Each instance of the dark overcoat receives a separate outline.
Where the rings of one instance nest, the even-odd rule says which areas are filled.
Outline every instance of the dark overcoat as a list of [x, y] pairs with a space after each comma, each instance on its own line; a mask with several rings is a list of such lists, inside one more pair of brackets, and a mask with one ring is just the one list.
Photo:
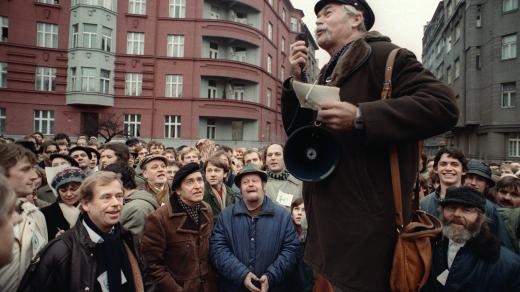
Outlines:
[[[389, 150], [391, 145], [397, 145], [399, 158], [403, 198], [406, 213], [405, 218], [409, 216], [409, 201], [418, 166], [417, 140], [433, 136], [448, 130], [457, 123], [458, 111], [453, 92], [421, 65], [410, 51], [402, 49], [397, 56], [392, 77], [393, 92], [392, 98], [384, 101], [380, 100], [386, 61], [389, 52], [396, 47], [389, 39], [376, 32], [369, 32], [352, 44], [350, 49], [341, 56], [327, 85], [340, 87], [340, 99], [358, 106], [364, 118], [364, 131], [331, 131], [340, 148], [340, 158], [336, 169], [328, 178], [316, 183], [304, 183], [303, 191], [309, 227], [304, 259], [335, 285], [345, 291], [385, 291], [389, 289], [389, 278], [394, 247], [397, 235], [394, 214], [394, 207], [390, 173]], [[311, 124], [314, 120], [315, 112], [300, 108], [289, 79], [284, 84], [282, 99], [282, 111], [285, 130], [289, 134], [300, 127]]]
[[[145, 226], [141, 244], [142, 257], [146, 268], [145, 277], [146, 284], [149, 288], [153, 287], [157, 291], [190, 291], [199, 292], [216, 291], [216, 281], [209, 263], [209, 243], [213, 227], [213, 218], [210, 206], [204, 202], [199, 219], [199, 225], [184, 211], [176, 198], [170, 200], [148, 216]], [[173, 192], [171, 196], [179, 196]]]

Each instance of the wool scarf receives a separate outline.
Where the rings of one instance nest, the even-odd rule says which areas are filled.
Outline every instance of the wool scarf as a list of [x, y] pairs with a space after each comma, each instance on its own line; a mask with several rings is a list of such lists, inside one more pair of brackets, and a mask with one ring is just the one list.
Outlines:
[[271, 178], [279, 180], [283, 180], [283, 181], [287, 180], [290, 174], [288, 171], [289, 170], [284, 169], [282, 172], [278, 173], [274, 173], [269, 170], [266, 171], [268, 176]]
[[331, 75], [339, 59], [343, 54], [345, 51], [349, 49], [352, 43], [352, 41], [344, 46], [333, 56], [325, 66], [324, 73], [323, 75], [319, 76], [319, 84], [325, 84], [330, 81], [329, 78]]
[[[119, 224], [114, 225], [114, 227], [111, 232], [107, 233], [102, 232], [91, 220], [87, 214], [83, 219], [86, 224], [104, 240], [96, 244], [96, 249], [101, 253], [104, 258], [105, 267], [107, 271], [108, 284], [110, 292], [135, 291], [132, 270], [126, 253], [123, 244], [121, 237], [121, 228]], [[123, 290], [123, 287], [121, 277], [121, 272], [122, 270], [127, 280], [127, 289]]]
[[178, 195], [172, 195], [170, 199], [171, 201], [175, 198], [177, 199], [183, 210], [187, 213], [190, 218], [192, 218], [197, 225], [199, 224], [199, 216], [201, 208], [201, 203], [196, 203], [192, 206], [191, 207], [182, 201]]

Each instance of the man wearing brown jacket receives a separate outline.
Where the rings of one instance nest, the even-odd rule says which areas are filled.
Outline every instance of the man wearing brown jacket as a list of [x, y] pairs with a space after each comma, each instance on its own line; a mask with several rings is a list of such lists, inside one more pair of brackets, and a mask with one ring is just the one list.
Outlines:
[[216, 287], [214, 275], [208, 261], [209, 251], [209, 242], [213, 226], [213, 217], [211, 208], [207, 203], [203, 202], [204, 184], [199, 164], [195, 163], [190, 163], [185, 165], [175, 174], [172, 186], [173, 192], [167, 203], [162, 206], [149, 216], [145, 225], [141, 248], [144, 263], [147, 271], [146, 282], [148, 288], [154, 288], [158, 291], [216, 291]]
[[398, 150], [405, 218], [409, 216], [409, 198], [417, 172], [418, 164], [417, 141], [449, 130], [457, 122], [458, 112], [452, 91], [438, 80], [419, 63], [410, 51], [402, 49], [397, 55], [393, 71], [391, 98], [384, 101], [380, 99], [384, 78], [386, 60], [390, 52], [398, 46], [391, 43], [389, 38], [370, 30], [375, 20], [372, 10], [364, 0], [319, 0], [313, 8], [317, 16], [316, 40], [319, 46], [329, 53], [331, 59], [320, 72], [318, 84], [338, 87], [340, 101], [322, 102], [318, 111], [300, 108], [291, 84], [292, 80], [302, 81], [302, 68], [306, 67], [307, 53], [304, 40], [291, 44], [289, 58], [292, 77], [283, 83], [282, 110], [285, 131], [290, 134], [300, 127], [314, 124], [317, 116], [325, 128], [330, 131], [335, 140], [322, 143], [337, 143], [340, 155], [335, 171], [320, 182], [304, 183], [303, 190], [309, 228], [305, 253], [305, 261], [331, 281], [338, 291], [389, 291], [389, 279], [394, 247], [397, 236], [395, 222], [390, 170], [389, 151], [392, 145], [396, 145]]

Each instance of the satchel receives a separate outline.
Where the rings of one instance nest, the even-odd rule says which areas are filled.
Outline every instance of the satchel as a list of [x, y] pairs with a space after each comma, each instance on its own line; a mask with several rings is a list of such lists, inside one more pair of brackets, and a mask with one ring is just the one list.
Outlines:
[[[390, 152], [390, 161], [393, 193], [396, 216], [396, 222], [398, 235], [398, 239], [395, 248], [390, 279], [390, 287], [392, 291], [419, 291], [428, 279], [430, 273], [432, 258], [431, 239], [437, 236], [442, 231], [441, 222], [435, 217], [421, 210], [414, 210], [412, 214], [410, 223], [404, 226], [399, 165], [398, 155], [396, 146], [392, 146]], [[391, 97], [391, 77], [396, 55], [400, 49], [398, 48], [391, 51], [387, 59], [385, 70], [385, 80], [381, 96], [382, 100]], [[418, 142], [418, 153], [420, 158], [422, 150], [422, 143]], [[418, 193], [413, 199], [418, 200]]]

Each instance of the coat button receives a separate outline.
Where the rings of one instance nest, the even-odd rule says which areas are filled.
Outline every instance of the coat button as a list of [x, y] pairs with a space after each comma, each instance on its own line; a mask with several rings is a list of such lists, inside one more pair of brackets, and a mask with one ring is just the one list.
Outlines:
[[90, 288], [89, 287], [85, 287], [84, 291], [90, 291]]

